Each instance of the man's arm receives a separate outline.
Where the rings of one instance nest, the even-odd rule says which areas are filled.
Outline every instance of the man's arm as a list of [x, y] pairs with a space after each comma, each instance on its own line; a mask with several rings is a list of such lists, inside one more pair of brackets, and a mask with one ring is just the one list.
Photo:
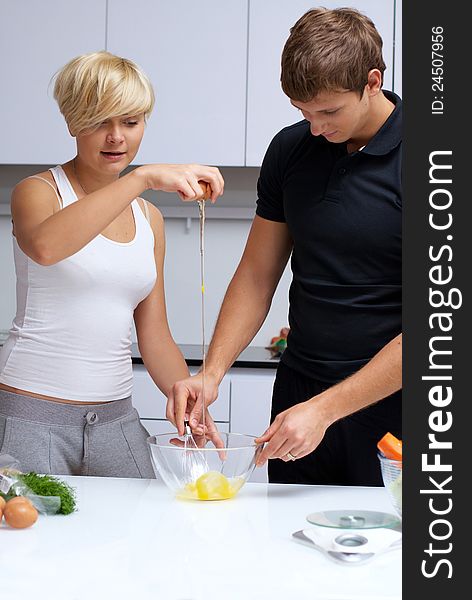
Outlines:
[[226, 292], [209, 349], [206, 365], [207, 374], [220, 381], [242, 351], [252, 340], [262, 325], [269, 311], [274, 293], [285, 268], [292, 249], [292, 242], [286, 224], [267, 220], [256, 216], [251, 228], [242, 258]]
[[[216, 399], [219, 385], [225, 374], [242, 350], [248, 345], [262, 325], [268, 313], [275, 290], [286, 265], [292, 249], [292, 241], [286, 224], [267, 220], [256, 216], [253, 222], [242, 258], [226, 292], [206, 359], [205, 382], [205, 406]], [[190, 423], [193, 428], [199, 423], [202, 412], [202, 373], [176, 383], [168, 398], [167, 417], [177, 426], [179, 433], [183, 433], [183, 422], [186, 414], [190, 416]]]
[[286, 461], [290, 459], [288, 453], [297, 458], [305, 456], [314, 450], [323, 439], [326, 429], [336, 421], [378, 401], [401, 389], [402, 385], [402, 335], [400, 334], [385, 346], [362, 368], [350, 377], [308, 400], [297, 405], [279, 414], [267, 431], [255, 442], [260, 443], [266, 442], [266, 446], [258, 458], [257, 466], [261, 466], [270, 458], [281, 458]]

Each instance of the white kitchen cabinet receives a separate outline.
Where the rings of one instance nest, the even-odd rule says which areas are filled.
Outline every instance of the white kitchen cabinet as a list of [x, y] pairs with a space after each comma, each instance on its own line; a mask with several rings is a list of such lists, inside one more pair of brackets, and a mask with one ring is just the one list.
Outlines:
[[[165, 419], [166, 404], [167, 400], [165, 396], [156, 386], [147, 371], [144, 365], [140, 364], [133, 364], [133, 404], [142, 419]], [[230, 386], [229, 378], [225, 377], [220, 386], [218, 400], [210, 408], [210, 413], [215, 421], [224, 422], [229, 422]], [[192, 375], [198, 370], [195, 366], [189, 369]]]
[[0, 78], [2, 91], [0, 95], [0, 112], [2, 116], [2, 141], [0, 145], [0, 164], [56, 164], [67, 160], [75, 154], [74, 140], [69, 134], [64, 120], [53, 97], [53, 84], [50, 79], [69, 60], [79, 54], [100, 50], [105, 48], [106, 0], [82, 0], [79, 4], [57, 0], [23, 1], [0, 1]]
[[[0, 147], [0, 164], [58, 164], [74, 155], [75, 145], [53, 98], [52, 76], [69, 60], [77, 55], [103, 49], [135, 60], [150, 77], [156, 92], [156, 105], [134, 164], [161, 162], [198, 162], [223, 166], [259, 166], [269, 142], [280, 128], [299, 119], [299, 113], [292, 107], [280, 88], [280, 56], [290, 28], [303, 13], [314, 5], [308, 0], [271, 0], [234, 0], [230, 2], [215, 0], [173, 0], [135, 0], [132, 9], [126, 0], [84, 0], [78, 5], [57, 0], [0, 2], [0, 79], [2, 86], [0, 109], [5, 116]], [[384, 40], [384, 54], [387, 65], [385, 87], [401, 93], [401, 0], [354, 0], [348, 5], [357, 7], [373, 19]], [[329, 0], [322, 5], [329, 7], [341, 6], [338, 0]]]
[[174, 426], [168, 421], [164, 419], [145, 419], [141, 418], [140, 420], [144, 427], [146, 428], [150, 435], [157, 435], [171, 432], [176, 431]]
[[156, 105], [135, 163], [162, 162], [193, 162], [233, 166], [244, 165], [248, 0], [234, 0], [228, 3], [217, 0], [181, 0], [165, 1], [134, 0], [132, 10], [128, 0], [111, 0], [108, 5], [107, 50], [135, 60], [150, 77], [156, 91]]
[[[275, 377], [275, 370], [270, 369], [233, 369], [231, 376], [231, 399], [230, 428], [232, 432], [241, 433], [258, 436], [266, 430], [270, 422], [272, 390]], [[250, 480], [257, 482], [267, 482], [267, 463], [264, 467], [255, 469]]]
[[[141, 419], [142, 423], [149, 433], [151, 435], [157, 435], [171, 432], [175, 430], [174, 426], [167, 420], [149, 419]], [[217, 422], [216, 424], [219, 431], [222, 432], [229, 432], [229, 423], [223, 423]]]
[[[273, 0], [269, 3], [265, 0], [250, 0], [249, 29], [248, 80], [247, 139], [246, 166], [259, 166], [269, 143], [275, 134], [282, 128], [301, 119], [300, 113], [292, 106], [280, 87], [280, 60], [284, 44], [290, 33], [290, 29], [305, 12], [314, 6], [312, 0]], [[357, 8], [373, 20], [383, 39], [383, 52], [386, 68], [384, 88], [392, 90], [394, 23], [394, 0], [352, 0], [347, 6]], [[327, 8], [336, 8], [345, 5], [338, 0], [326, 0], [321, 5]]]
[[230, 424], [232, 432], [243, 433], [257, 436], [262, 434], [269, 425], [273, 383], [275, 379], [275, 370], [269, 369], [254, 369], [234, 369], [230, 370], [231, 388], [231, 399]]

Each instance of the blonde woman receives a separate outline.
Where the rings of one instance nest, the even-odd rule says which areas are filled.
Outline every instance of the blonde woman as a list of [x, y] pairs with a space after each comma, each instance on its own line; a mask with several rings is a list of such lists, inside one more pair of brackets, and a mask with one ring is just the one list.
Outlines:
[[163, 218], [157, 209], [138, 196], [147, 189], [177, 192], [183, 201], [193, 201], [208, 192], [213, 202], [223, 193], [223, 179], [217, 168], [207, 166], [154, 164], [141, 166], [120, 177], [137, 153], [144, 134], [146, 120], [154, 105], [154, 92], [148, 79], [135, 63], [104, 51], [73, 58], [56, 76], [54, 94], [72, 136], [76, 139], [77, 153], [74, 159], [19, 182], [12, 194], [13, 241], [17, 279], [17, 312], [8, 338], [0, 353], [0, 453], [8, 453], [18, 459], [23, 469], [44, 473], [131, 477], [153, 477], [144, 428], [132, 403], [131, 327], [134, 318], [140, 352], [152, 379], [166, 396], [176, 380], [189, 376], [187, 366], [168, 329], [162, 273], [165, 248]]

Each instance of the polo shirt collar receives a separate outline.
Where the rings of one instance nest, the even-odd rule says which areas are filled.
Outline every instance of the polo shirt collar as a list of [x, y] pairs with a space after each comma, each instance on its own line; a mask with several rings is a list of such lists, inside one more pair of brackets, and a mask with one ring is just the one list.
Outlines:
[[395, 108], [377, 133], [361, 151], [361, 152], [373, 155], [383, 155], [387, 154], [399, 145], [402, 139], [402, 101], [399, 96], [392, 92], [385, 90], [383, 92], [388, 99], [395, 104]]

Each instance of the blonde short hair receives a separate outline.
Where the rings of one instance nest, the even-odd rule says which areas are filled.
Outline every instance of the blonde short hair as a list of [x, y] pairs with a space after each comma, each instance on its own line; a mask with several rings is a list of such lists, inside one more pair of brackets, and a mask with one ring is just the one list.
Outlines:
[[147, 118], [153, 109], [155, 98], [152, 84], [140, 68], [132, 61], [104, 51], [100, 51], [75, 57], [69, 62], [55, 75], [54, 96], [73, 136], [96, 127], [102, 122], [112, 117], [143, 114]]

